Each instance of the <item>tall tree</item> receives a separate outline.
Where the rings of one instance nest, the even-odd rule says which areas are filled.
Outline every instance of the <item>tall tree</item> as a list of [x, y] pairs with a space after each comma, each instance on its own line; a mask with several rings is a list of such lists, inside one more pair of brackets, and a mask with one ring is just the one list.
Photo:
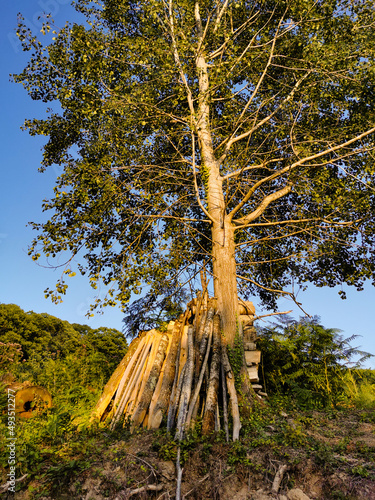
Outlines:
[[76, 9], [87, 17], [85, 24], [67, 24], [59, 30], [48, 17], [42, 31], [55, 34], [50, 44], [44, 44], [20, 21], [18, 33], [25, 49], [33, 51], [27, 68], [13, 79], [23, 84], [32, 98], [55, 105], [48, 118], [25, 121], [30, 133], [48, 135], [41, 170], [56, 163], [63, 167], [53, 198], [42, 205], [52, 214], [47, 222], [33, 226], [40, 231], [29, 251], [34, 259], [69, 251], [65, 272], [50, 295], [57, 301], [66, 289], [65, 276], [73, 274], [72, 267], [78, 254], [85, 253], [78, 266], [82, 274], [88, 274], [94, 288], [101, 279], [111, 289], [104, 303], [125, 303], [146, 286], [151, 300], [175, 293], [204, 267], [212, 276], [226, 341], [235, 342], [238, 291], [244, 298], [257, 294], [269, 308], [291, 283], [314, 282], [320, 286], [347, 283], [361, 289], [364, 279], [374, 278], [374, 130], [374, 0], [235, 0], [148, 0], [76, 0]]

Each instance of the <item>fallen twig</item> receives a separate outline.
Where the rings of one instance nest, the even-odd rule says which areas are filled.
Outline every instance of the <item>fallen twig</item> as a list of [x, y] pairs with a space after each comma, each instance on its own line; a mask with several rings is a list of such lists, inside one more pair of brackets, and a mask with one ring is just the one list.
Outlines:
[[272, 492], [273, 494], [277, 494], [280, 488], [281, 483], [284, 475], [287, 469], [288, 469], [288, 465], [287, 464], [283, 464], [285, 465], [280, 466], [275, 476], [272, 486]]
[[129, 498], [140, 493], [148, 491], [158, 491], [162, 490], [164, 486], [163, 484], [159, 484], [155, 485], [153, 484], [149, 484], [151, 485], [147, 485], [131, 490], [121, 490], [115, 498], [115, 500], [124, 500]]
[[[0, 493], [4, 493], [4, 492], [8, 491], [9, 487], [12, 485], [13, 481], [9, 481], [0, 486]], [[16, 479], [15, 478], [15, 482], [20, 482], [24, 480], [27, 476], [27, 474], [26, 474], [21, 477]]]

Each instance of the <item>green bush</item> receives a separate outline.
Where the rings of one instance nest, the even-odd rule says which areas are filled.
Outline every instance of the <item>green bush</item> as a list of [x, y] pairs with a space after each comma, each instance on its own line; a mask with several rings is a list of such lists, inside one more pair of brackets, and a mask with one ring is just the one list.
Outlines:
[[[269, 328], [264, 328], [259, 331], [259, 340], [258, 345], [262, 352], [262, 367], [263, 383], [270, 394], [285, 395], [291, 397], [301, 408], [310, 409], [321, 409], [347, 402], [348, 398], [348, 386], [352, 372], [356, 373], [363, 361], [371, 356], [349, 345], [356, 336], [345, 339], [339, 334], [339, 330], [326, 328], [319, 323], [319, 318], [315, 317], [311, 319], [304, 318], [297, 322], [288, 318], [278, 324], [274, 324]], [[354, 364], [350, 362], [355, 357], [361, 357]], [[349, 364], [354, 365], [349, 370]]]

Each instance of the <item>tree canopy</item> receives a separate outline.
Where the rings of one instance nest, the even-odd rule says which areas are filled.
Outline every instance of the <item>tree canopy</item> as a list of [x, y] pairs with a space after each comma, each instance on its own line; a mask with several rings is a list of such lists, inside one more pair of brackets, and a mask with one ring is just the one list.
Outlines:
[[[31, 50], [30, 63], [14, 80], [23, 84], [32, 98], [51, 104], [47, 119], [26, 120], [25, 126], [32, 135], [47, 135], [41, 171], [55, 163], [63, 167], [53, 198], [42, 203], [50, 215], [47, 222], [33, 225], [39, 232], [29, 251], [34, 259], [67, 253], [66, 265], [55, 289], [46, 291], [56, 301], [66, 292], [66, 278], [78, 270], [88, 276], [94, 288], [101, 280], [111, 288], [103, 304], [127, 303], [134, 293], [149, 292], [144, 301], [155, 307], [157, 299], [173, 296], [177, 299], [203, 268], [214, 277], [215, 294], [224, 313], [224, 327], [233, 316], [238, 291], [245, 299], [257, 294], [266, 306], [275, 307], [277, 297], [288, 292], [291, 284], [315, 283], [319, 286], [347, 283], [361, 290], [364, 280], [374, 278], [375, 213], [373, 144], [374, 121], [374, 0], [260, 0], [256, 1], [168, 0], [77, 0], [74, 7], [86, 16], [86, 23], [68, 23], [59, 29], [47, 15], [42, 33], [54, 35], [46, 44], [20, 21], [18, 31], [25, 50]], [[232, 306], [225, 304], [233, 294]]]

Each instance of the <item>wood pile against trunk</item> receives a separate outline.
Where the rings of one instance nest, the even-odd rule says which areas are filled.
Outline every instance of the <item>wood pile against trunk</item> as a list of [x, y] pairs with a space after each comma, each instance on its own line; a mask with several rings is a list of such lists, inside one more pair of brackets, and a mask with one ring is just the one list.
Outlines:
[[[155, 330], [141, 333], [130, 345], [127, 353], [107, 384], [93, 412], [93, 419], [109, 422], [112, 429], [120, 422], [130, 421], [131, 429], [141, 426], [151, 429], [157, 429], [162, 425], [175, 434], [176, 439], [181, 440], [187, 431], [195, 426], [199, 419], [202, 423], [202, 434], [208, 434], [215, 430], [224, 429], [228, 441], [230, 434], [233, 440], [238, 439], [241, 426], [238, 399], [235, 378], [229, 359], [228, 352], [220, 326], [220, 320], [215, 301], [205, 292], [189, 303], [187, 311], [178, 320], [170, 322], [166, 332]], [[255, 349], [255, 331], [252, 325], [254, 310], [252, 303], [246, 302], [239, 305], [240, 320], [244, 322], [245, 346], [245, 360], [252, 382], [258, 383], [257, 369], [260, 359], [260, 352]]]

